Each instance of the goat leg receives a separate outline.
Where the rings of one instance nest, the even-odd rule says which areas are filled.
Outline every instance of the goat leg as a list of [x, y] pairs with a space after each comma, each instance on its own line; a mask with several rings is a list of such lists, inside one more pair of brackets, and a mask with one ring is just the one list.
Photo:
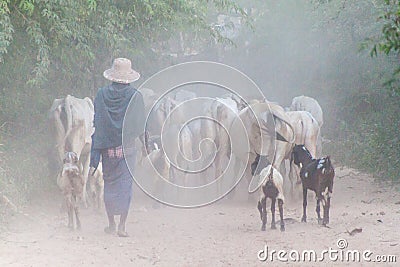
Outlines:
[[262, 221], [262, 204], [260, 199], [258, 202], [257, 208], [260, 214], [260, 218]]
[[278, 205], [280, 216], [280, 230], [281, 232], [285, 231], [285, 225], [283, 217], [283, 201], [282, 199], [278, 199]]
[[318, 219], [318, 224], [321, 224], [322, 223], [322, 219], [320, 215], [320, 204], [321, 200], [318, 198], [317, 197], [316, 211]]
[[79, 209], [77, 201], [77, 199], [74, 195], [73, 200], [73, 205], [75, 213], [76, 223], [77, 229], [80, 230], [81, 228], [81, 224], [80, 220]]
[[72, 229], [74, 228], [73, 219], [73, 214], [72, 197], [70, 196], [66, 196], [66, 204], [68, 215], [68, 226], [71, 230]]
[[324, 215], [322, 225], [326, 226], [329, 222], [329, 217], [330, 201], [330, 197], [327, 197], [326, 203], [323, 208], [324, 208]]
[[261, 201], [262, 208], [262, 212], [261, 216], [262, 224], [261, 230], [264, 231], [266, 230], [267, 217], [266, 206], [266, 199], [264, 196]]
[[307, 222], [306, 210], [307, 204], [307, 189], [303, 184], [303, 216], [301, 221], [303, 222]]
[[276, 198], [271, 198], [271, 210], [272, 218], [271, 225], [271, 229], [276, 229], [275, 216], [275, 210]]

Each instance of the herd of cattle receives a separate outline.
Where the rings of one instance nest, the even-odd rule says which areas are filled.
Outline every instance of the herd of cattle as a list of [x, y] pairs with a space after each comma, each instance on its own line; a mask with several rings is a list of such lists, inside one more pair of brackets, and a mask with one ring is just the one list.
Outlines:
[[[195, 93], [183, 90], [165, 96], [154, 105], [159, 96], [149, 88], [141, 90], [145, 104], [146, 113], [150, 113], [149, 122], [146, 128], [149, 134], [144, 145], [137, 141], [138, 150], [137, 165], [146, 164], [146, 158], [155, 164], [157, 171], [168, 180], [176, 182], [180, 178], [183, 186], [187, 185], [187, 172], [178, 173], [175, 164], [184, 169], [191, 166], [183, 166], [188, 160], [201, 158], [208, 161], [212, 155], [212, 178], [217, 179], [224, 171], [225, 163], [234, 157], [236, 165], [246, 166], [244, 176], [249, 180], [256, 175], [260, 182], [257, 189], [262, 193], [258, 205], [262, 222], [262, 231], [266, 228], [266, 199], [271, 197], [272, 203], [271, 207], [272, 217], [271, 228], [275, 228], [275, 203], [277, 199], [281, 218], [281, 231], [285, 229], [283, 217], [284, 194], [293, 194], [294, 184], [303, 183], [303, 216], [302, 221], [306, 222], [307, 190], [312, 190], [316, 193], [318, 222], [326, 225], [329, 221], [329, 206], [333, 183], [334, 171], [329, 157], [321, 158], [322, 152], [321, 128], [323, 124], [323, 112], [317, 101], [311, 97], [301, 96], [293, 98], [291, 106], [286, 108], [264, 99], [252, 99], [246, 101], [234, 94], [226, 94], [206, 102], [199, 108], [204, 116], [212, 119], [188, 120], [189, 109], [182, 104], [197, 97]], [[93, 124], [94, 110], [92, 100], [87, 97], [83, 99], [68, 95], [64, 98], [54, 100], [50, 110], [50, 123], [54, 131], [55, 149], [58, 155], [59, 171], [57, 182], [65, 198], [69, 221], [69, 227], [74, 228], [73, 216], [75, 212], [76, 226], [80, 227], [78, 204], [80, 199], [86, 207], [90, 201], [101, 208], [103, 189], [101, 165], [94, 175], [89, 174], [89, 167], [91, 136], [94, 131]], [[248, 145], [245, 149], [232, 146], [231, 140], [242, 140], [247, 137]], [[175, 146], [168, 146], [168, 152], [161, 140], [175, 139], [179, 135], [179, 143]], [[290, 192], [284, 192], [283, 181], [290, 183]], [[320, 215], [320, 202], [324, 207], [323, 220]], [[247, 129], [244, 137], [239, 128]]]

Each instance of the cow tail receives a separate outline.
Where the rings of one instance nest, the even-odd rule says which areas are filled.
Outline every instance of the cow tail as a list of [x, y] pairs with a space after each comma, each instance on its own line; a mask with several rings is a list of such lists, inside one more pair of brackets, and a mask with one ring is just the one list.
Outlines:
[[268, 174], [268, 179], [270, 182], [273, 178], [273, 173], [274, 169], [272, 165], [271, 166], [271, 170], [269, 176]]

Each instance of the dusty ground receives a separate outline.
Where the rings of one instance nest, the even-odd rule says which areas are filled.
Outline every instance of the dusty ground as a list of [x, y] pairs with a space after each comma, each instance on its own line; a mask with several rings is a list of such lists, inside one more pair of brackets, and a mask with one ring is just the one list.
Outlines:
[[[331, 212], [329, 228], [319, 226], [315, 219], [315, 202], [313, 194], [309, 193], [308, 223], [301, 223], [301, 203], [285, 203], [286, 233], [268, 228], [266, 232], [260, 232], [261, 223], [255, 203], [226, 201], [198, 209], [153, 208], [151, 203], [141, 200], [134, 203], [127, 226], [130, 237], [124, 238], [106, 235], [103, 231], [107, 219], [103, 212], [97, 213], [90, 209], [82, 210], [82, 220], [83, 228], [80, 232], [68, 230], [66, 214], [60, 212], [60, 196], [45, 196], [43, 201], [33, 201], [30, 205], [21, 209], [21, 214], [15, 215], [11, 222], [0, 234], [0, 266], [188, 266], [260, 266], [271, 263], [269, 257], [265, 263], [257, 258], [257, 253], [267, 245], [269, 250], [297, 251], [301, 254], [305, 250], [315, 250], [319, 259], [323, 250], [338, 250], [337, 241], [344, 238], [349, 246], [341, 252], [352, 250], [370, 250], [373, 254], [369, 257], [374, 260], [376, 255], [395, 255], [400, 263], [400, 193], [393, 186], [375, 183], [371, 177], [351, 170], [337, 168]], [[339, 259], [335, 262], [326, 255], [323, 262], [325, 266], [350, 264]], [[294, 265], [288, 254], [282, 256], [290, 262], [279, 262], [275, 254], [273, 265], [285, 264]], [[363, 229], [361, 233], [349, 234], [355, 228]], [[361, 258], [361, 265], [375, 266], [376, 264], [364, 262]], [[312, 262], [306, 265], [315, 266], [322, 263]], [[350, 265], [360, 266], [359, 262]], [[292, 252], [292, 258], [297, 256]]]

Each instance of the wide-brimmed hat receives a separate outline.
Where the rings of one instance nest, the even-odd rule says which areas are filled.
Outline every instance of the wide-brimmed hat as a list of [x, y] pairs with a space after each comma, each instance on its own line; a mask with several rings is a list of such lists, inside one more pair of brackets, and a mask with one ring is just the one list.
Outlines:
[[114, 82], [123, 83], [130, 83], [135, 81], [139, 79], [140, 78], [140, 74], [131, 68], [131, 62], [129, 59], [123, 58], [116, 58], [114, 60], [111, 68], [104, 71], [103, 76], [107, 79]]

